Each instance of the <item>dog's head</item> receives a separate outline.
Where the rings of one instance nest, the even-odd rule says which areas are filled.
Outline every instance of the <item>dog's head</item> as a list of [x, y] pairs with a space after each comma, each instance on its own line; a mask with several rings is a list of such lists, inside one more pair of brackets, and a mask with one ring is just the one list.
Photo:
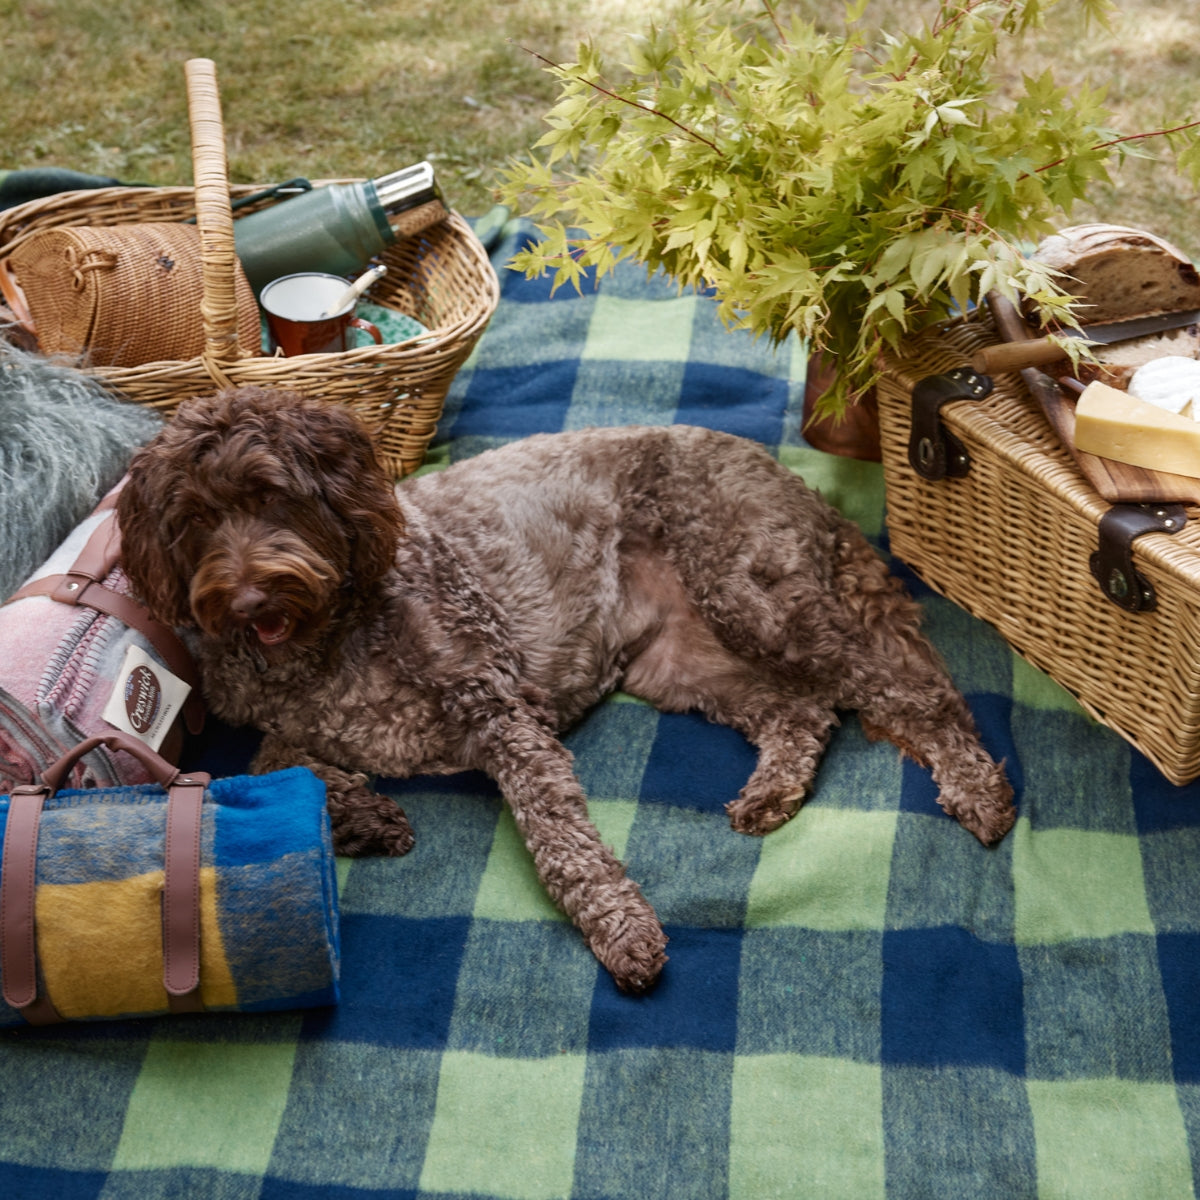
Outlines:
[[380, 580], [392, 565], [403, 523], [391, 479], [381, 467], [368, 433], [354, 416], [341, 406], [307, 400], [295, 394], [246, 386], [182, 403], [173, 419], [132, 460], [128, 480], [117, 497], [123, 565], [134, 589], [157, 619], [172, 625], [197, 625], [209, 636], [224, 639], [245, 636], [265, 648], [308, 645], [326, 628], [342, 596], [360, 595]]

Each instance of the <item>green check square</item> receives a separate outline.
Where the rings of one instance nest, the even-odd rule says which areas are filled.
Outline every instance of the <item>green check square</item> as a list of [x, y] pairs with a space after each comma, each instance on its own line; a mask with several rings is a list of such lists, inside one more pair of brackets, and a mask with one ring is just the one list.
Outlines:
[[[495, 835], [477, 894], [473, 915], [477, 918], [516, 921], [566, 919], [550, 899], [537, 876], [531, 855], [525, 846], [509, 809], [505, 807], [496, 825]], [[619, 859], [623, 856], [637, 808], [635, 801], [607, 801], [589, 800], [588, 811], [602, 838]]]
[[1010, 836], [1013, 844], [1012, 867], [1015, 906], [1015, 937], [1018, 944], [1030, 945], [1134, 933], [1155, 934], [1155, 930], [1148, 905], [1138, 836], [1063, 828], [1033, 831], [1029, 821], [1021, 817]]
[[839, 1059], [779, 1054], [737, 1057], [734, 1065], [729, 1168], [729, 1196], [735, 1200], [753, 1200], [846, 1197], [864, 1200], [885, 1195], [885, 1169], [881, 1070], [878, 1066]]
[[689, 294], [672, 300], [645, 300], [621, 298], [601, 293], [596, 299], [581, 360], [652, 361], [687, 362], [690, 355], [693, 326], [697, 297]]
[[1012, 693], [1014, 701], [1039, 711], [1060, 711], [1081, 717], [1086, 721], [1092, 720], [1073, 695], [1048, 675], [1014, 652], [1013, 657]]
[[514, 1200], [550, 1200], [570, 1194], [573, 1179], [577, 1127], [582, 1100], [586, 1055], [561, 1054], [546, 1058], [502, 1059], [471, 1052], [447, 1052], [442, 1059], [435, 1116], [427, 1145], [420, 1185], [422, 1192], [478, 1193]]
[[151, 1042], [126, 1111], [126, 1118], [113, 1163], [113, 1170], [183, 1167], [206, 1167], [258, 1176], [266, 1172], [289, 1093], [296, 1051], [295, 1042], [261, 1043], [199, 1043], [165, 1040]]
[[896, 812], [847, 810], [810, 805], [802, 809], [790, 822], [764, 839], [758, 865], [749, 888], [746, 927], [798, 926], [821, 930], [877, 930], [883, 925], [887, 903], [891, 858], [897, 823]]
[[854, 521], [867, 537], [878, 537], [884, 526], [885, 491], [882, 469], [879, 464], [834, 455], [807, 447], [780, 446], [779, 459], [790, 470], [801, 477], [809, 487], [820, 492], [823, 498], [849, 520]]
[[1054, 1082], [1028, 1081], [1027, 1089], [1035, 1130], [1039, 1196], [1091, 1200], [1120, 1197], [1193, 1198], [1191, 1161], [1183, 1118], [1174, 1085], [1109, 1078]]

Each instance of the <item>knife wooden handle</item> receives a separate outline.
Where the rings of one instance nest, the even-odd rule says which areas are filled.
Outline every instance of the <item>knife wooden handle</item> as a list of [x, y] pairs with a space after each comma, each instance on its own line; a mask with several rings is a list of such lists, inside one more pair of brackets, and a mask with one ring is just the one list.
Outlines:
[[983, 347], [972, 357], [971, 364], [975, 371], [988, 375], [1020, 370], [1045, 364], [1067, 358], [1063, 349], [1046, 337], [1028, 340], [1016, 340]]

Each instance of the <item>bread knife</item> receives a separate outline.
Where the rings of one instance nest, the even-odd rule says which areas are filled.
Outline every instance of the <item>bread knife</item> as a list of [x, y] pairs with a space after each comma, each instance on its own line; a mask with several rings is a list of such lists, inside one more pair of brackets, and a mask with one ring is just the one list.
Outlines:
[[[1058, 332], [1059, 337], [1084, 339], [1094, 344], [1110, 345], [1200, 323], [1200, 310], [1186, 310], [1086, 326], [1079, 329], [1065, 328]], [[973, 356], [971, 366], [982, 374], [995, 374], [1038, 366], [1064, 358], [1066, 352], [1048, 337], [985, 346]]]

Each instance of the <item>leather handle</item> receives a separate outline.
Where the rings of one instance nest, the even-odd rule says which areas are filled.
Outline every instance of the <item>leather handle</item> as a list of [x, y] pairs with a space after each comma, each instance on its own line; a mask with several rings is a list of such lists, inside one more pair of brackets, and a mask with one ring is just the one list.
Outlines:
[[211, 779], [207, 772], [182, 773], [144, 743], [118, 730], [83, 741], [43, 772], [43, 791], [52, 796], [80, 757], [101, 744], [112, 750], [123, 750], [142, 761], [156, 781], [168, 789], [162, 906], [164, 984], [172, 1012], [204, 1011], [200, 996], [200, 874], [202, 806], [204, 791]]
[[192, 658], [175, 631], [152, 617], [144, 606], [132, 596], [106, 587], [104, 582], [119, 561], [121, 549], [120, 531], [115, 512], [115, 497], [124, 480], [103, 499], [96, 512], [108, 510], [108, 516], [96, 526], [67, 573], [41, 576], [25, 584], [5, 600], [5, 604], [35, 596], [45, 596], [68, 605], [89, 607], [113, 617], [146, 638], [158, 653], [169, 670], [192, 688], [184, 704], [184, 715], [189, 731], [199, 733], [203, 727], [204, 708], [199, 689], [199, 681]]
[[125, 733], [115, 730], [110, 733], [95, 736], [78, 744], [42, 772], [43, 783], [49, 790], [49, 795], [55, 794], [78, 760], [95, 748], [102, 745], [112, 750], [122, 750], [139, 759], [147, 768], [154, 779], [164, 787], [169, 787], [179, 774], [178, 769], [143, 742]]

